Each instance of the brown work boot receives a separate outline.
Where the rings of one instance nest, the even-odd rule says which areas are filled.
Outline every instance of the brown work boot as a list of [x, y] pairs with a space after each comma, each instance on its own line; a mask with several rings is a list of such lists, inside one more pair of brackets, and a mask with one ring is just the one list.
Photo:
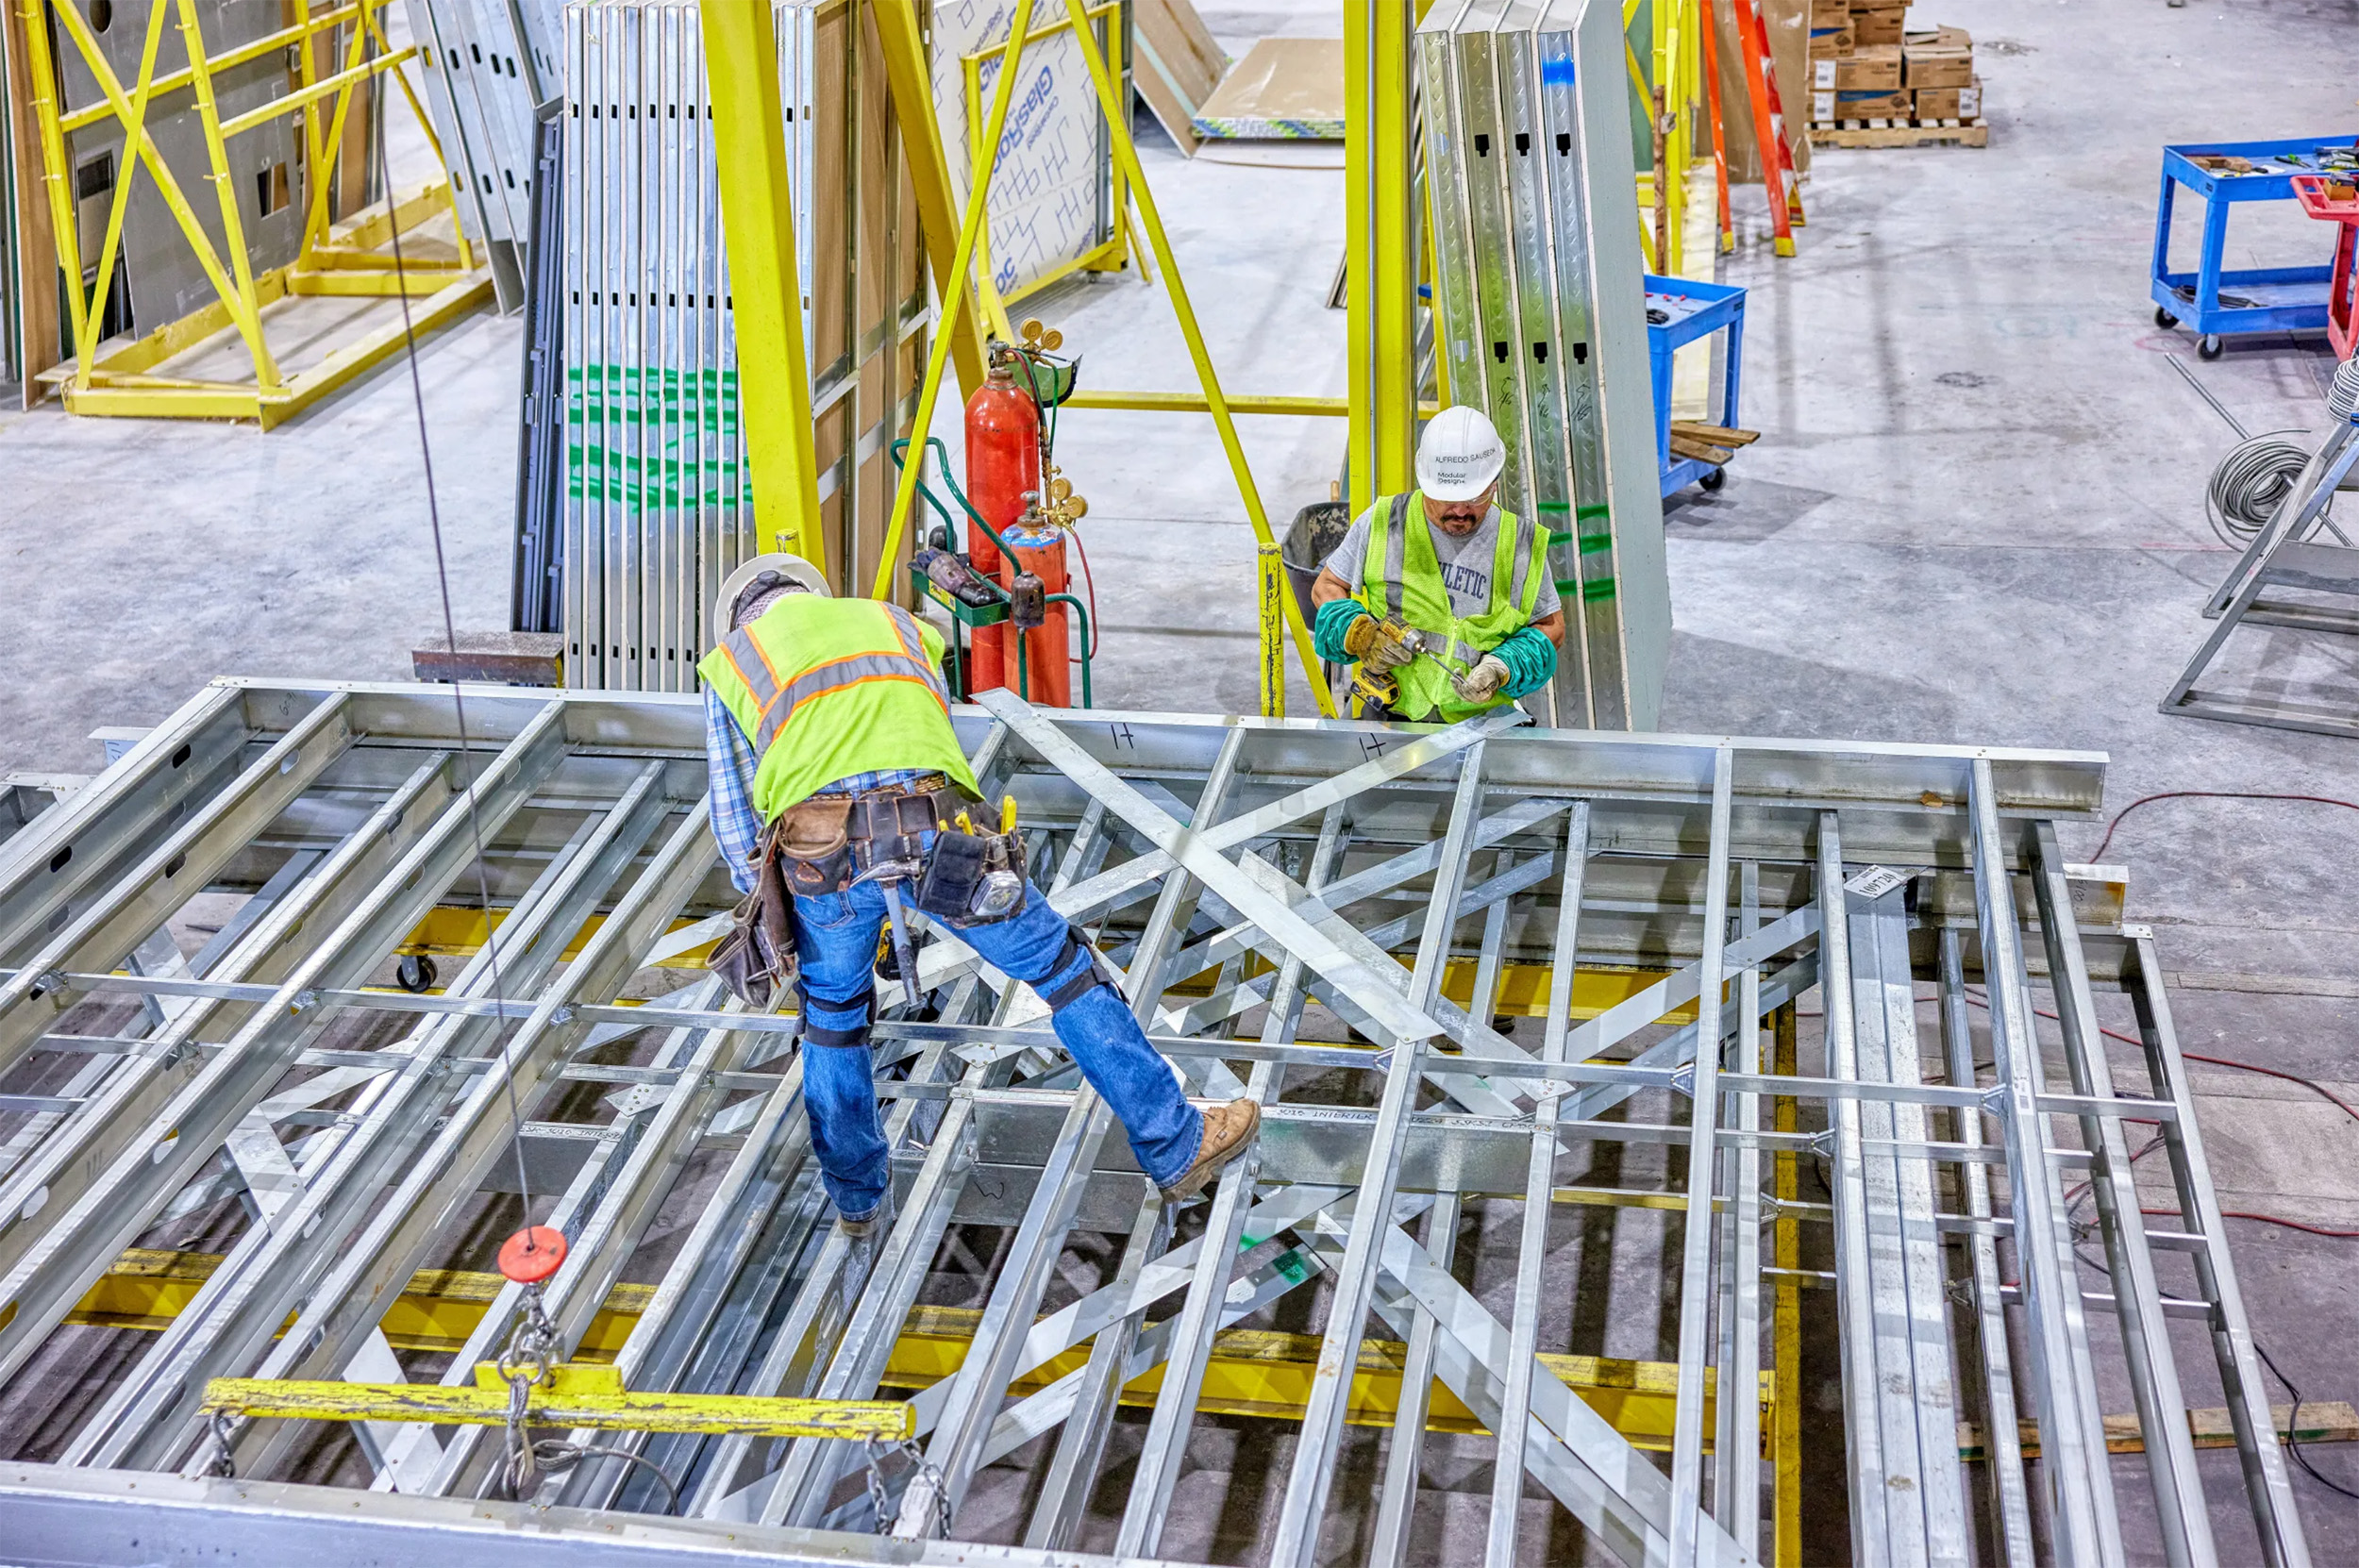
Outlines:
[[1228, 1162], [1245, 1150], [1257, 1136], [1262, 1108], [1252, 1099], [1241, 1098], [1203, 1111], [1203, 1132], [1195, 1160], [1177, 1181], [1162, 1189], [1165, 1201], [1177, 1203], [1200, 1193]]

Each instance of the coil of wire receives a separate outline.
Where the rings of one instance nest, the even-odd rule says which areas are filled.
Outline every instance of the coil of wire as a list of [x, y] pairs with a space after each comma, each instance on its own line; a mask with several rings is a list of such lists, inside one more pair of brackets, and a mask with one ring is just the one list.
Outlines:
[[2309, 461], [2311, 449], [2286, 438], [2298, 432], [2272, 432], [2241, 442], [2225, 456], [2212, 473], [2206, 494], [2207, 516], [2217, 536], [2231, 547], [2241, 551], [2271, 518]]
[[2327, 395], [2328, 408], [2337, 418], [2359, 421], [2359, 355], [2355, 355], [2339, 365]]

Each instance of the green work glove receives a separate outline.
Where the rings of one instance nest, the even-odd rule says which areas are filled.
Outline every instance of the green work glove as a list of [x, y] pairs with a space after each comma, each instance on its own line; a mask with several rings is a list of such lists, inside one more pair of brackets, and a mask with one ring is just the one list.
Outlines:
[[1508, 667], [1511, 677], [1503, 690], [1510, 698], [1519, 698], [1546, 685], [1554, 676], [1558, 660], [1558, 650], [1546, 635], [1533, 626], [1525, 626], [1505, 638], [1490, 653]]
[[1369, 616], [1367, 609], [1356, 599], [1345, 597], [1319, 606], [1314, 619], [1313, 637], [1314, 649], [1320, 658], [1333, 663], [1350, 663], [1355, 657], [1347, 646], [1347, 640], [1354, 622]]

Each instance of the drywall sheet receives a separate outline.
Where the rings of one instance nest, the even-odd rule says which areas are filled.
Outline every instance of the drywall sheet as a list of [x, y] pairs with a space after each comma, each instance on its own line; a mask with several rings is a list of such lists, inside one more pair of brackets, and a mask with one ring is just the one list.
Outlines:
[[1345, 108], [1343, 43], [1340, 39], [1265, 38], [1256, 42], [1244, 58], [1235, 64], [1195, 115], [1194, 127], [1199, 137], [1230, 139], [1343, 140]]
[[1193, 123], [1198, 108], [1217, 88], [1230, 60], [1189, 0], [1132, 0], [1135, 91], [1184, 155], [1194, 156], [1200, 143]]

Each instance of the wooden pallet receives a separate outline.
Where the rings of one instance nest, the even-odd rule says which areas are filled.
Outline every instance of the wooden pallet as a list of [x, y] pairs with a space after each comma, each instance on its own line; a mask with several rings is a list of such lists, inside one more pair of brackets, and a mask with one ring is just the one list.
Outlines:
[[1950, 120], [1918, 122], [1894, 119], [1844, 120], [1831, 123], [1813, 123], [1808, 129], [1813, 146], [1890, 148], [1954, 142], [1963, 146], [1981, 147], [1988, 145], [1988, 128], [1985, 119], [1978, 118], [1969, 121]]

